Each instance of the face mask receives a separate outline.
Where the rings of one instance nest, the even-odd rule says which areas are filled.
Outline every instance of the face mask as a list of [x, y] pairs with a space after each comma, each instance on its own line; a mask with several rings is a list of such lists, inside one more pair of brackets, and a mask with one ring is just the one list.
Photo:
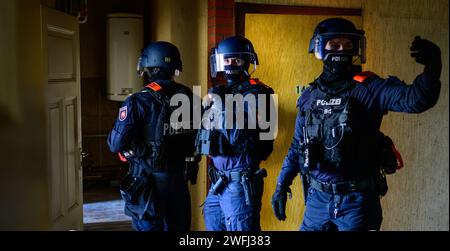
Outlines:
[[242, 82], [248, 79], [249, 77], [247, 71], [246, 71], [242, 69], [248, 66], [246, 64], [244, 67], [234, 66], [225, 66], [225, 72], [224, 76], [228, 83], [229, 84], [233, 84], [238, 82]]
[[335, 77], [338, 77], [344, 75], [350, 71], [353, 64], [352, 60], [352, 56], [346, 55], [329, 55], [325, 61], [324, 63], [326, 70], [328, 70], [331, 74], [338, 75]]

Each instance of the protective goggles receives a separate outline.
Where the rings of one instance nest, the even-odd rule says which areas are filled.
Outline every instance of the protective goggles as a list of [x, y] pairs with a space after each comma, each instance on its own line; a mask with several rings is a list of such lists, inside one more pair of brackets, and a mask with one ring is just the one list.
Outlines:
[[[364, 35], [355, 33], [331, 33], [326, 33], [320, 34], [315, 37], [314, 52], [315, 56], [320, 60], [326, 61], [329, 56], [340, 55], [359, 56], [361, 60], [361, 63], [365, 63], [366, 55], [365, 56], [366, 46], [366, 39]], [[341, 42], [342, 41], [349, 41], [348, 43], [342, 44], [333, 44], [332, 40], [342, 38]], [[332, 41], [329, 43], [327, 42]]]
[[258, 61], [256, 55], [250, 52], [241, 52], [237, 53], [216, 53], [210, 56], [210, 63], [211, 77], [215, 78], [218, 72], [237, 71], [247, 71], [249, 64], [253, 64], [253, 71], [247, 74], [251, 75], [256, 69], [256, 65], [258, 65]]
[[[154, 72], [155, 68], [160, 69], [165, 69], [162, 67], [144, 67], [143, 64], [143, 58], [141, 57], [140, 56], [137, 65], [137, 74], [139, 77], [143, 77], [146, 72], [149, 75], [156, 73], [158, 72]], [[181, 71], [179, 69], [175, 69], [174, 74], [174, 76], [179, 76]]]

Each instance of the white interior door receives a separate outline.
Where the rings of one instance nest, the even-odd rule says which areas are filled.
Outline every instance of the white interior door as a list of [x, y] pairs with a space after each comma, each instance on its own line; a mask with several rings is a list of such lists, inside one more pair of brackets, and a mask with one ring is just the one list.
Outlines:
[[82, 184], [81, 151], [81, 115], [79, 37], [79, 26], [76, 18], [45, 7], [41, 7], [42, 25], [43, 52], [47, 86], [46, 90], [47, 110], [48, 162], [50, 225], [52, 230], [81, 230], [83, 225], [82, 214]]

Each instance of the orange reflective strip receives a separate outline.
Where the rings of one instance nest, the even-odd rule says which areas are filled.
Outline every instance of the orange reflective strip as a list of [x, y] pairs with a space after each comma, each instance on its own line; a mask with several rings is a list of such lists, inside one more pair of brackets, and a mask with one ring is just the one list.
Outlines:
[[259, 80], [257, 79], [250, 79], [250, 83], [251, 85], [255, 85], [259, 83]]
[[368, 78], [372, 76], [376, 76], [376, 74], [372, 72], [368, 71], [364, 71], [366, 72], [362, 72], [356, 75], [355, 75], [353, 79], [358, 82], [361, 83], [362, 83]]
[[162, 88], [158, 83], [154, 82], [153, 82], [148, 85], [146, 86], [156, 92], [161, 90]]

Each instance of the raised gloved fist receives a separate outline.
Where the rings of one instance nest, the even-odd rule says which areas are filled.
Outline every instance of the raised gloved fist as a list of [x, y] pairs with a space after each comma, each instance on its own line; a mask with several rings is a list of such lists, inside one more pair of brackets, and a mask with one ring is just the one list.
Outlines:
[[279, 221], [283, 221], [287, 218], [285, 213], [287, 198], [288, 193], [291, 194], [291, 192], [290, 188], [283, 188], [282, 186], [278, 185], [272, 197], [272, 206], [275, 216]]
[[416, 59], [417, 62], [424, 65], [435, 65], [440, 63], [441, 57], [441, 51], [439, 47], [435, 44], [429, 40], [423, 39], [419, 36], [416, 36], [410, 48], [411, 50], [411, 56]]

